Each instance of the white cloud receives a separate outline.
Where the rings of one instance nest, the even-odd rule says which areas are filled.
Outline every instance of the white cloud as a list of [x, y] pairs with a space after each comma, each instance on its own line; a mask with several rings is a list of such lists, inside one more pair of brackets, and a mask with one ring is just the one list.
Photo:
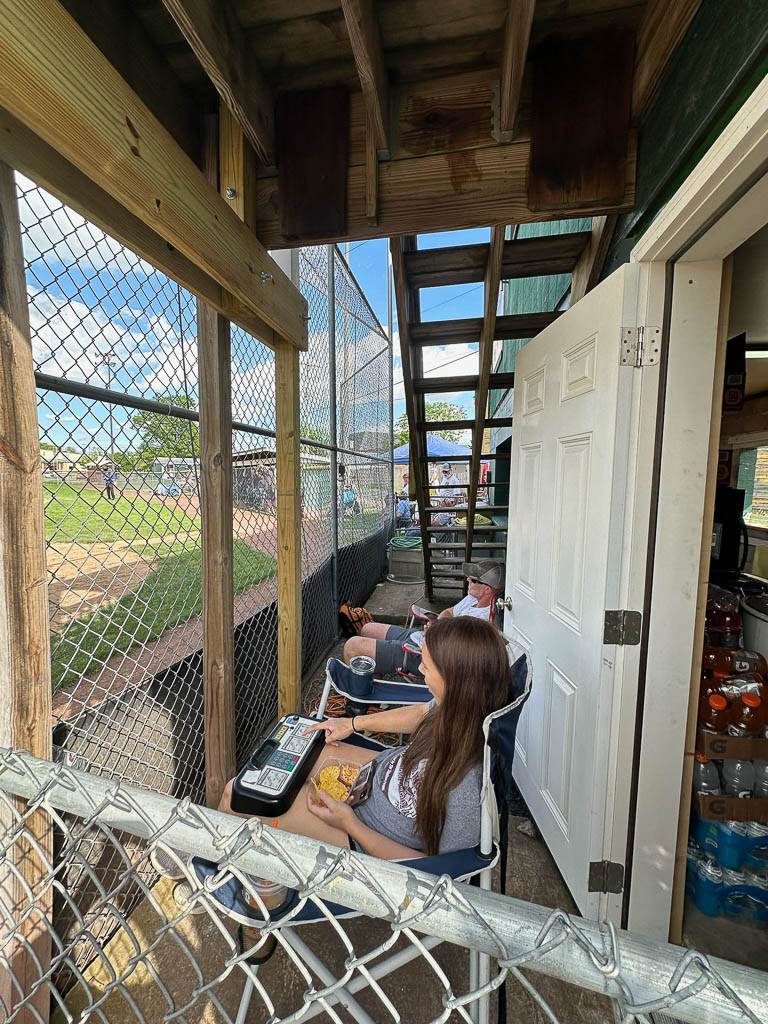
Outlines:
[[[432, 379], [445, 377], [447, 392], [450, 401], [458, 401], [449, 390], [452, 381], [455, 377], [474, 375], [478, 373], [478, 346], [462, 345], [451, 345], [449, 346], [423, 346], [423, 355], [424, 375]], [[404, 386], [401, 373], [395, 373], [394, 402], [404, 401], [405, 396]]]
[[44, 257], [47, 263], [53, 259], [66, 266], [78, 263], [99, 271], [108, 266], [122, 273], [133, 272], [146, 277], [156, 272], [152, 267], [50, 194], [17, 172], [16, 178], [20, 195], [19, 210], [22, 225], [25, 256], [31, 262]]

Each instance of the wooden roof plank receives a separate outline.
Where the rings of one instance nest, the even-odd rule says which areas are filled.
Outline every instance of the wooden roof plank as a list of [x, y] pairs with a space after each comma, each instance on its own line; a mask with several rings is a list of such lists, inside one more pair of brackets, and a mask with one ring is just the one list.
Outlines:
[[374, 0], [340, 0], [365, 103], [370, 126], [373, 130], [377, 148], [384, 150], [389, 149], [389, 87]]
[[509, 0], [505, 29], [505, 35], [502, 59], [500, 98], [500, 128], [502, 132], [509, 132], [513, 130], [518, 110], [536, 0]]
[[63, 7], [53, 0], [0, 0], [0, 21], [7, 27], [0, 35], [0, 65], [3, 69], [4, 108], [128, 211], [181, 252], [281, 336], [302, 349], [307, 343], [306, 302], [252, 233], [209, 184], [202, 173]]
[[162, 0], [174, 19], [221, 97], [241, 125], [246, 136], [261, 160], [268, 164], [274, 163], [274, 99], [253, 56], [230, 0]]
[[[570, 273], [584, 250], [591, 240], [591, 232], [573, 232], [509, 240], [504, 243], [501, 274], [504, 280], [541, 275]], [[471, 283], [484, 280], [489, 250], [487, 242], [469, 245], [419, 250], [405, 255], [406, 269], [410, 286], [420, 288]]]

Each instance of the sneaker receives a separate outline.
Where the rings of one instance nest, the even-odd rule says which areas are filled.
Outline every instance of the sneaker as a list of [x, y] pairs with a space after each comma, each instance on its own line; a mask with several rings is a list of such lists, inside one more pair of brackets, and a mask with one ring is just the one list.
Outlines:
[[186, 877], [184, 870], [177, 862], [175, 857], [184, 865], [188, 865], [193, 855], [180, 851], [174, 850], [175, 859], [167, 850], [161, 847], [156, 847], [149, 853], [149, 860], [155, 870], [162, 876], [174, 880], [180, 880]]
[[205, 909], [200, 902], [190, 902], [192, 895], [192, 887], [188, 881], [184, 880], [179, 882], [174, 886], [172, 895], [175, 902], [179, 909], [187, 912], [188, 916], [196, 915], [205, 913]]

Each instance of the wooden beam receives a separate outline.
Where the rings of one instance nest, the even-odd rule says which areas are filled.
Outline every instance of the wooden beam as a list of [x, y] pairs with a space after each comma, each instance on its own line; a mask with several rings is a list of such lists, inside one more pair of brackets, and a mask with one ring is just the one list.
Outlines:
[[236, 765], [235, 737], [232, 465], [232, 433], [229, 322], [219, 313], [198, 300], [197, 316], [200, 404], [200, 435], [203, 613], [203, 682], [205, 738], [206, 805], [217, 807], [227, 781], [234, 776]]
[[[21, 236], [14, 173], [9, 166], [0, 163], [0, 553], [0, 747], [21, 748], [41, 758], [51, 759], [51, 679], [44, 507], [34, 371]], [[51, 821], [46, 811], [38, 810], [25, 821], [26, 837], [18, 839], [5, 853], [0, 868], [0, 886], [5, 914], [0, 929], [4, 965], [0, 975], [0, 1004], [14, 1020], [29, 1024], [48, 1020], [50, 1000], [48, 984], [42, 984], [28, 1006], [14, 1015], [12, 1010], [38, 984], [50, 965], [51, 939], [52, 891], [50, 881], [53, 848]], [[11, 809], [0, 802], [0, 828], [7, 834], [14, 824]], [[26, 802], [14, 798], [11, 802], [19, 813], [26, 812]]]
[[[414, 378], [412, 384], [415, 394], [423, 395], [430, 394], [448, 394], [469, 391], [475, 391], [479, 393], [479, 375], [467, 375], [465, 376], [433, 377]], [[515, 372], [490, 373], [486, 386], [486, 397], [488, 388], [505, 390], [514, 386]], [[476, 396], [476, 411], [478, 401]]]
[[[412, 345], [430, 345], [471, 344], [479, 342], [483, 323], [483, 317], [412, 324], [410, 331]], [[532, 338], [562, 315], [562, 311], [547, 311], [525, 314], [509, 314], [496, 317], [496, 340], [521, 339]]]
[[[200, 402], [201, 528], [203, 604], [203, 675], [206, 806], [217, 807], [227, 781], [234, 776], [236, 768], [234, 668], [233, 503], [232, 480], [232, 420], [230, 326], [229, 320], [198, 299], [197, 310], [197, 336]], [[220, 176], [217, 118], [207, 118], [203, 169], [212, 186], [232, 173], [240, 183], [243, 174], [231, 166], [233, 149], [226, 150], [227, 172]], [[236, 149], [242, 156], [243, 146]]]
[[596, 286], [599, 281], [612, 239], [618, 218], [615, 214], [592, 219], [592, 226], [589, 241], [573, 269], [571, 292], [571, 306]]
[[[312, 237], [312, 243], [339, 242], [400, 235], [409, 232], [425, 233], [486, 226], [490, 223], [528, 223], [555, 219], [596, 215], [630, 209], [634, 202], [635, 139], [630, 135], [630, 146], [625, 164], [624, 194], [620, 199], [608, 201], [583, 200], [575, 193], [567, 204], [551, 211], [535, 211], [528, 206], [527, 184], [530, 143], [528, 139], [485, 147], [381, 162], [378, 171], [378, 222], [371, 226], [366, 216], [366, 176], [364, 163], [349, 165], [347, 181], [347, 226], [345, 235]], [[286, 237], [281, 230], [277, 177], [260, 177], [257, 186], [255, 231], [270, 250], [307, 244], [308, 239]]]
[[369, 120], [366, 136], [366, 216], [370, 224], [375, 225], [378, 217], [378, 157], [376, 149], [374, 130]]
[[274, 346], [274, 331], [260, 318], [234, 299], [211, 277], [116, 200], [0, 106], [0, 159], [30, 178], [98, 227], [220, 312], [224, 312], [241, 327], [268, 345]]
[[260, 317], [281, 336], [304, 348], [307, 340], [306, 303], [262, 246], [206, 181], [203, 175], [57, 0], [0, 0], [0, 20], [6, 27], [0, 35], [0, 66], [3, 70], [3, 106], [135, 216], [147, 224], [235, 296], [246, 309]]
[[490, 244], [484, 286], [484, 303], [483, 326], [479, 348], [478, 384], [475, 394], [475, 423], [472, 435], [472, 453], [467, 501], [466, 559], [471, 560], [474, 520], [482, 457], [482, 448], [487, 412], [487, 403], [491, 374], [491, 367], [504, 247], [505, 225], [496, 225], [491, 230]]
[[99, 4], [88, 0], [62, 0], [63, 5], [125, 80], [157, 117], [191, 159], [198, 163], [201, 145], [199, 115], [196, 103], [169, 64], [162, 50], [155, 43], [140, 20], [133, 6], [126, 0], [100, 0]]
[[404, 252], [415, 247], [416, 239], [411, 236], [390, 239], [390, 248], [399, 334], [406, 411], [411, 441], [409, 452], [410, 485], [415, 488], [416, 498], [420, 513], [420, 528], [424, 561], [426, 593], [428, 597], [432, 595], [432, 583], [428, 560], [429, 540], [427, 529], [432, 519], [425, 510], [430, 504], [429, 491], [426, 485], [423, 457], [427, 455], [425, 434], [417, 429], [418, 423], [424, 420], [423, 402], [419, 401], [414, 383], [414, 370], [422, 373], [420, 360], [414, 368], [415, 351], [410, 342], [411, 317], [420, 311], [414, 308], [413, 295], [409, 294], [405, 269]]
[[368, 116], [377, 149], [389, 150], [389, 94], [388, 81], [374, 0], [341, 0], [342, 7]]
[[632, 101], [633, 116], [638, 117], [647, 109], [667, 65], [689, 27], [701, 4], [701, 0], [678, 0], [671, 4], [666, 0], [649, 0], [637, 36], [635, 67]]
[[509, 0], [502, 58], [500, 97], [500, 128], [503, 133], [513, 131], [519, 105], [522, 84], [536, 0]]
[[218, 92], [241, 126], [245, 135], [261, 160], [268, 164], [274, 163], [274, 98], [261, 73], [230, 0], [162, 0], [172, 16]]
[[634, 34], [627, 32], [606, 32], [575, 40], [553, 35], [532, 52], [533, 94], [528, 199], [530, 208], [538, 211], [571, 209], [578, 202], [619, 203], [624, 193], [631, 135], [632, 66], [634, 50]]
[[302, 672], [301, 522], [300, 445], [299, 355], [294, 347], [281, 343], [275, 350], [277, 514], [278, 648], [278, 716], [298, 712], [300, 708]]
[[[506, 280], [531, 276], [570, 273], [590, 240], [590, 232], [572, 232], [560, 234], [536, 236], [505, 241], [502, 257], [502, 279]], [[419, 288], [471, 283], [484, 280], [487, 264], [489, 247], [486, 242], [468, 245], [419, 250], [405, 255], [409, 286]]]

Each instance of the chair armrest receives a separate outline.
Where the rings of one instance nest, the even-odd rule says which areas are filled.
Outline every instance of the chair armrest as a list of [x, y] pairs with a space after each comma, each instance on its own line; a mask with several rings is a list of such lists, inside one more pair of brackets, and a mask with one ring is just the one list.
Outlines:
[[438, 614], [415, 604], [411, 604], [409, 611], [413, 617], [429, 621], [433, 620], [438, 618]]

